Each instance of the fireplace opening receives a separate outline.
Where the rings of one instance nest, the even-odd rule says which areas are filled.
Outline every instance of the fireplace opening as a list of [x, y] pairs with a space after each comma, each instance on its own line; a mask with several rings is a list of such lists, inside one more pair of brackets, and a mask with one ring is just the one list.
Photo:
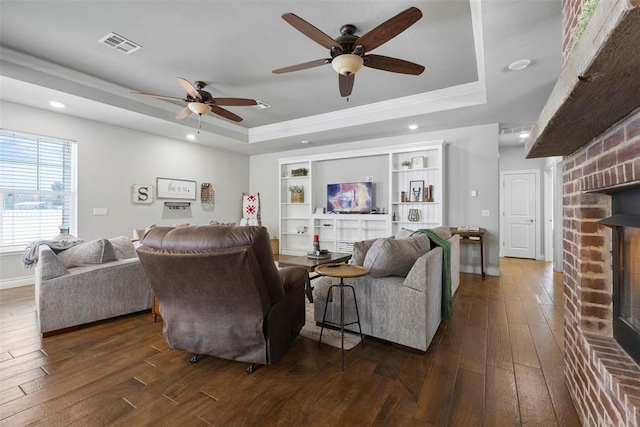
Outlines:
[[612, 228], [613, 268], [613, 330], [615, 339], [636, 362], [640, 364], [640, 188], [612, 193], [612, 216], [599, 222]]

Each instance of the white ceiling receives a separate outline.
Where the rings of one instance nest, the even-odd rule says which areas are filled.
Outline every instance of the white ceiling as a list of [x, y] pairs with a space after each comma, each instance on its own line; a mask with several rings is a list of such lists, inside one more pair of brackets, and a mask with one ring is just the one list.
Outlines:
[[[254, 154], [299, 148], [302, 140], [322, 145], [409, 133], [407, 125], [415, 122], [424, 131], [499, 122], [502, 128], [515, 128], [534, 124], [561, 70], [561, 0], [536, 0], [309, 1], [227, 0], [211, 1], [5, 1], [0, 1], [0, 99], [48, 110], [48, 101], [55, 98], [68, 106], [61, 112], [184, 140], [187, 133], [197, 132], [198, 122], [194, 117], [176, 121], [175, 116], [184, 106], [179, 103], [130, 95], [136, 91], [179, 97], [185, 96], [174, 77], [206, 81], [212, 96], [254, 98], [273, 106], [260, 111], [252, 107], [227, 107], [245, 119], [239, 125], [212, 115], [204, 116], [197, 142], [243, 153]], [[427, 67], [420, 77], [391, 73], [365, 67], [356, 74], [354, 90], [348, 100], [339, 96], [336, 73], [329, 65], [282, 75], [271, 74], [272, 69], [328, 57], [328, 51], [303, 35], [280, 18], [283, 13], [291, 11], [334, 38], [343, 24], [355, 24], [359, 36], [411, 6], [419, 7], [424, 17], [400, 35], [376, 49], [374, 53], [408, 60]], [[111, 31], [142, 45], [140, 50], [128, 56], [97, 42]], [[532, 60], [531, 66], [517, 73], [506, 69], [511, 62], [525, 58]]]

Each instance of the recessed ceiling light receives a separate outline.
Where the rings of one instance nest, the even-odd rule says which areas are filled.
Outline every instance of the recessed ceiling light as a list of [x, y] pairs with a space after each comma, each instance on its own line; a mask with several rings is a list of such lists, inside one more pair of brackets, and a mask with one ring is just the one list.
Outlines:
[[304, 145], [309, 144], [310, 144], [310, 141], [308, 140], [303, 140], [302, 139], [301, 144], [306, 144]]
[[56, 108], [65, 108], [65, 104], [62, 103], [58, 101], [51, 100], [50, 102], [49, 100], [49, 105]]
[[412, 124], [407, 127], [411, 130], [416, 130], [418, 127], [418, 125], [416, 124]]
[[513, 71], [519, 71], [529, 66], [531, 62], [531, 60], [527, 59], [523, 59], [514, 62], [509, 65], [508, 68]]
[[522, 138], [527, 138], [531, 135], [530, 134], [529, 132], [523, 132], [519, 134], [519, 137]]
[[193, 134], [188, 134], [186, 135], [187, 139], [191, 140], [195, 140], [196, 138], [197, 137]]

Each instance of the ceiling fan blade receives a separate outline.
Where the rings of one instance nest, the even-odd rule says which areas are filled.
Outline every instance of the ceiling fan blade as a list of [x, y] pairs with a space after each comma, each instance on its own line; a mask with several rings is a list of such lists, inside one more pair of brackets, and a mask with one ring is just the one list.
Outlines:
[[174, 100], [182, 101], [187, 102], [185, 99], [176, 97], [172, 97], [168, 96], [151, 94], [136, 92], [129, 92], [132, 94], [150, 97], [161, 99]]
[[386, 21], [373, 29], [361, 37], [357, 41], [357, 45], [362, 45], [365, 49], [368, 52], [385, 43], [405, 30], [419, 20], [422, 16], [421, 11], [415, 7], [411, 7]]
[[235, 122], [239, 122], [243, 120], [241, 117], [227, 110], [217, 106], [212, 106], [212, 112], [225, 118], [231, 120]]
[[179, 77], [176, 78], [178, 83], [187, 93], [189, 95], [193, 98], [198, 99], [202, 99], [202, 97], [198, 91], [190, 82], [183, 78]]
[[277, 74], [287, 73], [290, 72], [302, 70], [319, 66], [331, 63], [331, 59], [321, 59], [308, 62], [295, 65], [273, 70], [272, 73]]
[[424, 71], [425, 67], [421, 65], [407, 61], [391, 57], [384, 56], [380, 55], [370, 54], [364, 56], [364, 66], [391, 72], [414, 75], [419, 75]]
[[355, 74], [351, 74], [347, 75], [339, 74], [339, 87], [340, 93], [342, 97], [346, 97], [350, 95], [352, 91], [354, 83]]
[[176, 115], [176, 119], [182, 119], [190, 115], [193, 112], [187, 107], [182, 110]]
[[342, 52], [342, 46], [332, 38], [311, 24], [296, 15], [292, 13], [286, 13], [282, 15], [283, 19], [299, 31], [314, 41], [328, 49], [336, 49]]
[[250, 106], [257, 105], [257, 101], [252, 99], [234, 98], [213, 98], [211, 99], [217, 106]]

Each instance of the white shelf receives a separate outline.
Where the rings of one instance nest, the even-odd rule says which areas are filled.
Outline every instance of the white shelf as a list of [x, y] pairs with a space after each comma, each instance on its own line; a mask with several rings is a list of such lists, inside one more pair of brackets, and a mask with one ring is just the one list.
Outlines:
[[301, 236], [308, 237], [309, 235], [309, 233], [305, 233], [289, 232], [284, 231], [284, 232], [280, 233], [283, 235], [292, 236]]
[[308, 218], [306, 217], [283, 217], [280, 219], [285, 220], [308, 220]]
[[397, 169], [391, 171], [394, 173], [405, 173], [409, 172], [432, 171], [436, 171], [440, 169], [439, 167], [429, 167], [425, 168], [421, 168], [401, 169]]
[[300, 203], [290, 203], [292, 202], [286, 203], [287, 202], [283, 203], [280, 204], [284, 205], [308, 205], [310, 204], [306, 202]]
[[281, 177], [282, 180], [294, 180], [307, 179], [309, 178], [308, 174], [307, 176], [285, 177]]

